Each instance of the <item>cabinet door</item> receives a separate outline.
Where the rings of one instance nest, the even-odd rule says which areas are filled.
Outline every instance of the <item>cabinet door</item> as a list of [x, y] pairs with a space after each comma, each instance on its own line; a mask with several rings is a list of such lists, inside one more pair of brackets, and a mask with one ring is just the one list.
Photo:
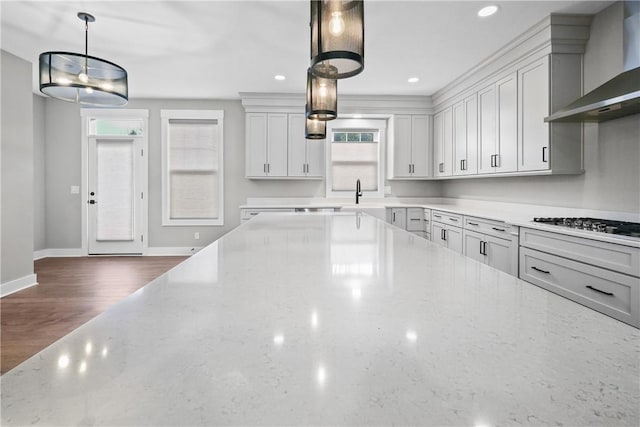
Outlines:
[[544, 170], [549, 168], [548, 156], [549, 152], [549, 124], [544, 121], [544, 117], [548, 116], [550, 111], [549, 104], [549, 75], [550, 71], [548, 55], [541, 59], [518, 71], [518, 111], [519, 127], [518, 140], [519, 154], [518, 171]]
[[407, 208], [407, 220], [406, 227], [407, 231], [423, 231], [423, 208]]
[[453, 175], [465, 175], [465, 170], [464, 164], [467, 160], [467, 131], [465, 106], [464, 101], [455, 104], [452, 108], [452, 117], [454, 157], [453, 166]]
[[306, 146], [307, 142], [304, 136], [304, 132], [306, 121], [305, 114], [289, 114], [288, 119], [288, 164], [287, 168], [288, 172], [288, 176], [301, 177], [306, 175]]
[[445, 240], [443, 230], [447, 227], [443, 224], [435, 222], [433, 222], [432, 225], [431, 239], [433, 242], [445, 247], [447, 247], [447, 241]]
[[478, 92], [478, 122], [479, 130], [478, 135], [479, 139], [478, 144], [478, 173], [494, 173], [493, 162], [493, 157], [496, 153], [496, 126], [497, 122], [496, 105], [496, 92], [495, 85], [492, 85]]
[[482, 263], [486, 263], [486, 256], [480, 251], [483, 251], [483, 235], [479, 233], [467, 230], [463, 230], [463, 250], [464, 255]]
[[506, 273], [517, 276], [518, 272], [517, 265], [517, 249], [516, 242], [510, 240], [502, 239], [490, 236], [483, 236], [486, 243], [487, 264]]
[[267, 139], [267, 113], [246, 113], [246, 168], [245, 173], [247, 177], [257, 177], [266, 175], [266, 167], [267, 159], [266, 155]]
[[509, 172], [517, 170], [517, 153], [518, 143], [517, 138], [518, 130], [517, 126], [518, 122], [517, 111], [517, 74], [514, 73], [496, 83], [496, 88], [498, 108], [498, 125], [497, 152], [498, 156], [494, 163], [496, 172]]
[[463, 242], [462, 229], [457, 227], [446, 226], [446, 233], [447, 247], [450, 249], [462, 254], [463, 252]]
[[307, 176], [312, 177], [323, 177], [325, 170], [325, 144], [326, 140], [306, 140], [307, 166]]
[[402, 229], [406, 229], [406, 208], [392, 208], [391, 213], [391, 223], [396, 226]]
[[273, 114], [269, 113], [267, 118], [268, 120], [267, 133], [268, 137], [267, 146], [267, 175], [272, 176], [283, 177], [287, 175], [287, 155], [288, 133], [288, 119], [287, 114]]
[[[450, 107], [434, 116], [434, 176], [451, 176], [452, 172], [453, 129], [452, 124], [452, 109]], [[436, 121], [439, 129], [435, 133], [436, 125]]]
[[411, 151], [412, 173], [412, 177], [429, 177], [429, 166], [430, 162], [429, 155], [429, 137], [430, 133], [429, 124], [429, 116], [425, 115], [415, 115], [411, 117], [411, 138], [412, 144]]
[[478, 170], [478, 99], [477, 94], [474, 94], [463, 101], [464, 103], [466, 126], [466, 160], [464, 164], [465, 169], [464, 174], [477, 174]]
[[412, 128], [412, 119], [411, 115], [396, 115], [394, 118], [394, 131], [393, 154], [393, 177], [411, 177], [411, 159], [412, 155], [411, 150]]

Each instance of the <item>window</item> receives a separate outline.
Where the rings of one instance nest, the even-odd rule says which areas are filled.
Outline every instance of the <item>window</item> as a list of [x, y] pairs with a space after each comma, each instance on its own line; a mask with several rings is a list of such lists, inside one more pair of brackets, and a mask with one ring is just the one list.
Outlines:
[[223, 110], [162, 110], [163, 191], [163, 225], [223, 225]]
[[358, 179], [360, 180], [362, 192], [370, 196], [379, 197], [384, 196], [381, 156], [381, 144], [384, 139], [386, 128], [386, 120], [341, 119], [332, 121], [328, 126], [327, 136], [330, 143], [328, 148], [327, 177], [327, 197], [353, 197]]

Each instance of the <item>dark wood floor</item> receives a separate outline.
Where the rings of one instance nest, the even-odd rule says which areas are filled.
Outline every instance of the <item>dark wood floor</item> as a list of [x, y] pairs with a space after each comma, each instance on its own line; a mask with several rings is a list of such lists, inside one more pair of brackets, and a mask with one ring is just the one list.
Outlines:
[[0, 373], [3, 374], [17, 365], [109, 308], [113, 304], [123, 299], [152, 280], [187, 258], [185, 257], [82, 257], [78, 258], [47, 258], [35, 261], [34, 266], [39, 285], [18, 292], [0, 299], [1, 338], [0, 343]]

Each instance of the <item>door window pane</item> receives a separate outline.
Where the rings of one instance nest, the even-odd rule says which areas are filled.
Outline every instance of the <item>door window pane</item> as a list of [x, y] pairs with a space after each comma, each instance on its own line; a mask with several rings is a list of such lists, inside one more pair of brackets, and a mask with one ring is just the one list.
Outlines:
[[96, 140], [97, 160], [97, 189], [96, 194], [97, 198], [96, 239], [100, 241], [132, 241], [134, 228], [133, 221], [134, 212], [133, 189], [134, 170], [133, 159], [133, 141], [111, 140]]

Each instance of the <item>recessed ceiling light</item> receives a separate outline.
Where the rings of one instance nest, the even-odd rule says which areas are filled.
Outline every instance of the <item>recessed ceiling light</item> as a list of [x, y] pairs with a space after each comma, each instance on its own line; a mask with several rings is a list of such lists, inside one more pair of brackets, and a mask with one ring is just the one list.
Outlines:
[[498, 6], [494, 5], [490, 5], [483, 8], [478, 11], [478, 16], [481, 17], [487, 17], [492, 15], [496, 13], [498, 9]]
[[419, 80], [419, 78], [417, 77], [411, 77], [406, 80], [410, 83], [417, 83]]
[[282, 81], [286, 79], [287, 78], [283, 75], [275, 75], [274, 78], [275, 80]]

